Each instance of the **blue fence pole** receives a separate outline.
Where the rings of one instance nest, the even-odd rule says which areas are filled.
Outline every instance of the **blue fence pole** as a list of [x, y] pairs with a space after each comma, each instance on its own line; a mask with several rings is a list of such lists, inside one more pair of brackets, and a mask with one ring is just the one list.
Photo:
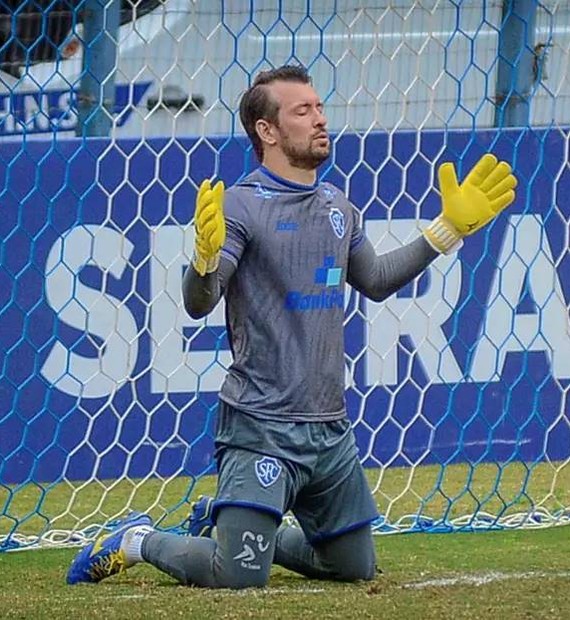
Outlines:
[[504, 0], [503, 7], [502, 25], [499, 34], [499, 58], [496, 91], [495, 127], [511, 126], [527, 126], [530, 122], [530, 106], [536, 75], [535, 36], [537, 0]]
[[115, 100], [115, 74], [117, 59], [117, 45], [119, 29], [121, 0], [86, 0], [83, 5], [84, 41], [83, 68], [78, 100], [79, 121], [76, 134], [80, 136], [107, 136], [110, 132]]

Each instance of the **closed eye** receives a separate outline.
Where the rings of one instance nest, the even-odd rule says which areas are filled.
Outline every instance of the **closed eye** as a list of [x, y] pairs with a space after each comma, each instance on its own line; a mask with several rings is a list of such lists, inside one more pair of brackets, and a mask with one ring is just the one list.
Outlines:
[[[303, 116], [307, 114], [313, 107], [313, 105], [307, 103], [298, 106], [295, 110], [295, 114], [299, 116]], [[323, 103], [320, 102], [314, 106], [317, 111], [322, 114], [324, 109]]]

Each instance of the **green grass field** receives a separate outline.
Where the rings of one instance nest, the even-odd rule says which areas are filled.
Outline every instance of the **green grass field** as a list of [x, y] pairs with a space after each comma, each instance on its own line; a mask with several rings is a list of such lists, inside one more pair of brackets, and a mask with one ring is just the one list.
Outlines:
[[[374, 582], [350, 585], [311, 581], [275, 567], [269, 588], [259, 591], [227, 592], [183, 587], [151, 567], [139, 566], [96, 586], [66, 586], [64, 577], [76, 549], [53, 549], [0, 553], [0, 618], [263, 618], [282, 619], [339, 618], [570, 618], [570, 526], [543, 529], [477, 533], [389, 535], [376, 537], [378, 563], [383, 572]], [[530, 468], [520, 464], [504, 467], [493, 465], [447, 467], [444, 473], [438, 467], [369, 471], [372, 485], [380, 484], [376, 492], [380, 510], [394, 519], [418, 510], [418, 497], [427, 497], [422, 512], [436, 518], [446, 514], [451, 517], [479, 509], [486, 512], [501, 511], [506, 513], [528, 511], [532, 498], [551, 511], [570, 506], [570, 465], [543, 464]], [[180, 521], [188, 513], [189, 503], [183, 500], [192, 484], [188, 479], [175, 479], [165, 486], [159, 480], [95, 483], [81, 485], [61, 484], [45, 488], [36, 485], [0, 490], [0, 506], [4, 507], [0, 523], [0, 534], [9, 532], [16, 520], [23, 523], [18, 532], [33, 533], [48, 528], [67, 528], [73, 523], [103, 522], [128, 507], [132, 509], [154, 506], [151, 512], [160, 519], [166, 506], [178, 506], [169, 521]], [[212, 492], [215, 480], [202, 478], [192, 489], [191, 497]], [[34, 512], [39, 505], [40, 517]]]
[[0, 554], [0, 617], [5, 618], [184, 618], [261, 618], [284, 619], [437, 618], [570, 619], [570, 527], [559, 527], [546, 530], [465, 534], [416, 534], [377, 537], [378, 561], [384, 572], [372, 583], [349, 585], [311, 581], [280, 569], [274, 569], [269, 588], [261, 591], [208, 591], [180, 586], [151, 567], [139, 566], [98, 585], [67, 586], [64, 582], [67, 567], [73, 555], [73, 550], [47, 550]]

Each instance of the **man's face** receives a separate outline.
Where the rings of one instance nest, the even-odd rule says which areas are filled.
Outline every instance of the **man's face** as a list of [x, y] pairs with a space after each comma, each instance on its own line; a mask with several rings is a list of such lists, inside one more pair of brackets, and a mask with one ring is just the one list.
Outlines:
[[291, 165], [303, 169], [312, 170], [318, 167], [330, 155], [330, 142], [326, 128], [327, 120], [323, 113], [323, 105], [312, 85], [294, 82], [277, 81], [269, 85], [270, 95], [279, 104], [278, 123], [275, 128], [276, 146], [282, 150]]

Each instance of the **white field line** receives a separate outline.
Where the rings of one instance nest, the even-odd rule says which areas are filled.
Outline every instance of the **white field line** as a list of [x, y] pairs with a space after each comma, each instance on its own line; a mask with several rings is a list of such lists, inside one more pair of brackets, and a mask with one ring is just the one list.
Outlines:
[[418, 582], [412, 582], [404, 584], [401, 587], [405, 589], [421, 589], [431, 587], [446, 587], [464, 585], [481, 586], [491, 583], [505, 581], [515, 579], [536, 579], [559, 578], [570, 579], [570, 571], [554, 572], [528, 571], [530, 572], [515, 572], [509, 573], [494, 571], [490, 572], [460, 575], [453, 577], [432, 579]]

